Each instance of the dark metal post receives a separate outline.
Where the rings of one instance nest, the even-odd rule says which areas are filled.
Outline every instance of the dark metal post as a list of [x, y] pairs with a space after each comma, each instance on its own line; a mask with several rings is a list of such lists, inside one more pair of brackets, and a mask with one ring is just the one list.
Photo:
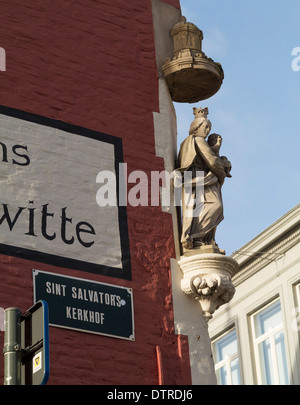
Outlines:
[[5, 309], [5, 323], [4, 346], [4, 385], [21, 385], [21, 359], [22, 355], [21, 350], [21, 309], [13, 307]]

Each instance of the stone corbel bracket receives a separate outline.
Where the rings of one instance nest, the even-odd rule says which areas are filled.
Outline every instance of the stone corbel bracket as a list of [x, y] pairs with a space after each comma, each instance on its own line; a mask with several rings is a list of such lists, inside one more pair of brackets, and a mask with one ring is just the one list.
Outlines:
[[231, 280], [233, 276], [238, 270], [238, 263], [233, 259], [224, 255], [215, 253], [209, 253], [205, 254], [200, 254], [181, 258], [178, 263], [183, 273], [183, 278], [181, 281], [181, 288], [184, 293], [199, 301], [204, 317], [207, 321], [212, 318], [213, 313], [222, 305], [229, 302], [233, 297], [235, 292], [235, 288]]

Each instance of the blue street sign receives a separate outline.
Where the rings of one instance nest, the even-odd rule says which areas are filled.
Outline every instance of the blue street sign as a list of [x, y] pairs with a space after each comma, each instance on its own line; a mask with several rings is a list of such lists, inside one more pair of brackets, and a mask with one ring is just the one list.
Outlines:
[[132, 289], [125, 287], [57, 274], [33, 270], [34, 300], [46, 300], [49, 306], [49, 321], [51, 326], [56, 326], [85, 332], [105, 335], [111, 337], [124, 339], [134, 341], [133, 298]]

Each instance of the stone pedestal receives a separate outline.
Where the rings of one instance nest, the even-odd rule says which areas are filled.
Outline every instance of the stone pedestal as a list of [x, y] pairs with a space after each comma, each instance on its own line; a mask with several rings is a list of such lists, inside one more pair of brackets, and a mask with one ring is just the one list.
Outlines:
[[238, 270], [238, 263], [233, 259], [222, 254], [216, 253], [204, 253], [187, 256], [182, 256], [178, 263], [183, 273], [183, 278], [181, 281], [181, 288], [184, 293], [199, 301], [204, 317], [207, 321], [212, 318], [213, 313], [222, 305], [229, 302], [235, 293], [235, 289], [231, 280], [233, 276]]

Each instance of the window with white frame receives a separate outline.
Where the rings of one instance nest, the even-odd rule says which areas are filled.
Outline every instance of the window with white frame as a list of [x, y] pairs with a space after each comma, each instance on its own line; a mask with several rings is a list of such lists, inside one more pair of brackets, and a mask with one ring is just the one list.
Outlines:
[[215, 368], [218, 385], [237, 385], [241, 384], [240, 371], [239, 361], [238, 354], [238, 343], [237, 341], [236, 330], [232, 329], [220, 337], [216, 339], [213, 343], [213, 349], [215, 364]]
[[300, 283], [299, 283], [295, 285], [295, 290], [294, 288], [295, 294], [295, 307], [293, 308], [292, 317], [293, 315], [292, 325], [292, 329], [297, 332], [300, 332]]
[[297, 304], [299, 307], [300, 303], [300, 283], [298, 283], [298, 285], [297, 283], [295, 287], [296, 289], [296, 298]]
[[289, 383], [285, 342], [281, 305], [280, 300], [278, 299], [252, 315], [251, 319], [253, 335], [254, 352], [255, 358], [258, 384], [263, 385], [288, 385]]

